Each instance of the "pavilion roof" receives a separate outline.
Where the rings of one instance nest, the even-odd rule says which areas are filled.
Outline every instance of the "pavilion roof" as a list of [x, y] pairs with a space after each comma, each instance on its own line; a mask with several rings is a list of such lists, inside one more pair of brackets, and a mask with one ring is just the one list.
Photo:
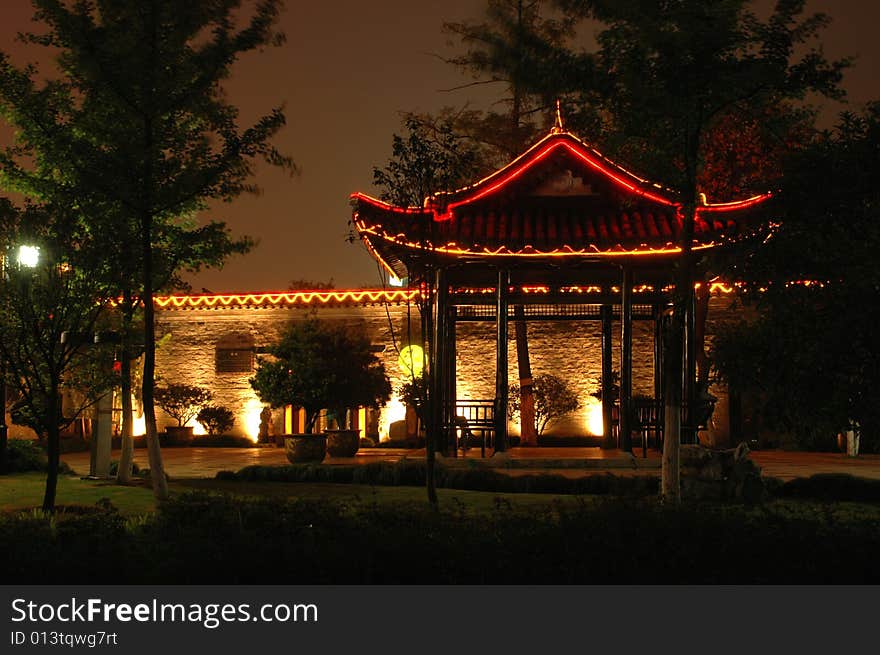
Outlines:
[[[455, 191], [437, 193], [426, 199], [422, 207], [397, 207], [360, 193], [352, 194], [354, 225], [370, 251], [390, 270], [402, 277], [413, 258], [435, 257], [447, 260], [504, 258], [518, 260], [563, 258], [594, 259], [671, 256], [680, 251], [680, 233], [683, 225], [682, 204], [676, 191], [644, 179], [616, 164], [568, 132], [556, 129], [506, 166], [471, 185]], [[740, 201], [698, 206], [692, 247], [697, 250], [712, 248], [750, 233], [762, 219], [764, 202], [772, 195], [767, 193]]]

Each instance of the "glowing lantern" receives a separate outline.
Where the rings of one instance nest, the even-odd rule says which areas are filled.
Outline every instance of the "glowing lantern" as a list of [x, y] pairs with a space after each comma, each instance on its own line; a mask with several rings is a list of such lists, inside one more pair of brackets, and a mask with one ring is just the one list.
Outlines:
[[415, 377], [421, 377], [424, 367], [424, 352], [421, 346], [413, 344], [403, 348], [400, 352], [398, 363], [401, 369], [409, 375]]

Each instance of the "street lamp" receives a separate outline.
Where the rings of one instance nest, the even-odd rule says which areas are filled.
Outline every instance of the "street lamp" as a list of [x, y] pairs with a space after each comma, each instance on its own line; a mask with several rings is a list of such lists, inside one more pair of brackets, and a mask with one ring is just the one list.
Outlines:
[[[6, 467], [8, 435], [8, 427], [6, 421], [6, 361], [0, 356], [0, 455], [2, 459], [0, 463], [0, 472], [5, 471]], [[38, 246], [20, 245], [15, 254], [15, 260], [19, 267], [33, 269], [38, 265], [40, 250]], [[6, 276], [5, 266], [6, 256], [0, 253], [0, 276], [5, 284]]]
[[16, 260], [19, 266], [25, 268], [34, 268], [38, 265], [39, 259], [40, 249], [38, 246], [20, 245], [16, 255]]

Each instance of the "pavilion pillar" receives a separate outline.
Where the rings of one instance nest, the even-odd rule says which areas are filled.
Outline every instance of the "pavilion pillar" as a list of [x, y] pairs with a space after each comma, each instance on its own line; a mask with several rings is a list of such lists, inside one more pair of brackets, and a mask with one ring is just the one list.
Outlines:
[[696, 405], [697, 344], [696, 331], [696, 296], [692, 287], [688, 291], [686, 303], [686, 334], [685, 339], [686, 343], [684, 387], [682, 396], [685, 400], [686, 408], [683, 424], [687, 426], [682, 432], [682, 443], [697, 444]]
[[432, 339], [431, 414], [431, 433], [426, 437], [433, 440], [433, 446], [445, 454], [448, 452], [447, 424], [446, 420], [448, 401], [448, 342], [447, 338], [448, 316], [448, 277], [445, 269], [439, 268], [435, 274], [435, 292], [433, 313], [434, 317]]
[[496, 386], [494, 410], [495, 428], [495, 452], [505, 452], [507, 448], [507, 424], [508, 388], [508, 334], [509, 330], [508, 321], [509, 272], [505, 269], [499, 269], [496, 291]]
[[653, 388], [655, 425], [654, 423], [655, 446], [660, 449], [660, 437], [663, 423], [662, 412], [664, 406], [663, 395], [663, 328], [662, 309], [659, 304], [653, 304], [652, 313], [654, 320], [653, 343]]
[[613, 379], [612, 315], [613, 307], [607, 304], [601, 306], [600, 313], [602, 329], [601, 346], [601, 381], [603, 432], [602, 448], [609, 449], [616, 447], [613, 432], [613, 411], [615, 400], [613, 390]]
[[447, 427], [447, 434], [446, 438], [453, 457], [457, 456], [458, 447], [457, 440], [456, 424], [457, 404], [456, 335], [455, 306], [449, 305], [447, 312], [446, 364], [446, 378], [447, 384], [446, 395], [447, 401], [444, 406], [446, 409], [444, 422]]
[[621, 357], [620, 390], [619, 443], [619, 449], [630, 453], [632, 449], [632, 413], [631, 409], [632, 387], [632, 299], [633, 275], [630, 267], [626, 266], [623, 269], [623, 275], [621, 289]]

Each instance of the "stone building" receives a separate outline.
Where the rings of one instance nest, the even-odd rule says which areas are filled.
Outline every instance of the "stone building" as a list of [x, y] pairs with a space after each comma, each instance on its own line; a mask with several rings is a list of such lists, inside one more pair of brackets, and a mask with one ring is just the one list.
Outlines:
[[[231, 433], [257, 440], [263, 405], [249, 384], [259, 353], [278, 340], [286, 325], [310, 316], [364, 326], [395, 388], [407, 380], [408, 373], [398, 353], [409, 344], [421, 344], [419, 310], [415, 302], [417, 292], [401, 289], [220, 295], [174, 296], [157, 299], [157, 370], [162, 382], [195, 384], [212, 390], [215, 403], [232, 409], [236, 422]], [[573, 437], [602, 434], [601, 405], [592, 395], [597, 389], [597, 380], [601, 370], [601, 321], [531, 321], [527, 324], [531, 366], [534, 374], [551, 373], [565, 379], [577, 392], [582, 408], [548, 429], [547, 434]], [[495, 327], [492, 321], [461, 323], [456, 336], [457, 400], [492, 399], [495, 391]], [[654, 381], [653, 322], [635, 321], [633, 339], [633, 393], [652, 395]], [[365, 436], [371, 431], [383, 440], [389, 437], [389, 424], [404, 418], [406, 410], [396, 393], [371, 427], [367, 412], [361, 411], [356, 422]], [[705, 443], [721, 445], [727, 442], [726, 394], [723, 389], [712, 388], [719, 400], [711, 425], [700, 437]], [[710, 300], [707, 341], [718, 323], [735, 317], [723, 287], [717, 284]], [[296, 431], [297, 418], [290, 409], [273, 411], [273, 430], [276, 435]], [[516, 382], [516, 347], [509, 348], [510, 382]], [[619, 368], [620, 330], [614, 329], [614, 366]], [[160, 430], [174, 421], [157, 408]], [[511, 420], [510, 433], [516, 436], [519, 426]]]

